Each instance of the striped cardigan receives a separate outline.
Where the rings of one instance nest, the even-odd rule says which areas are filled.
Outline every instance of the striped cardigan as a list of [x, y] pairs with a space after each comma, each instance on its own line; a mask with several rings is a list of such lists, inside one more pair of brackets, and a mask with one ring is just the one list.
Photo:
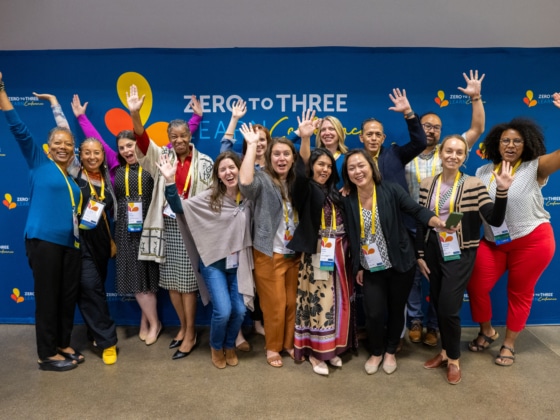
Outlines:
[[[482, 217], [489, 224], [493, 226], [500, 226], [504, 221], [507, 203], [507, 190], [497, 190], [495, 204], [490, 197], [486, 187], [478, 177], [467, 176], [462, 185], [458, 188], [454, 203], [455, 211], [464, 213], [457, 233], [458, 241], [461, 249], [478, 248], [480, 240], [480, 229], [482, 222]], [[441, 174], [422, 180], [419, 193], [419, 203], [428, 208], [434, 207], [431, 201], [437, 182]], [[419, 258], [424, 258], [426, 227], [418, 224], [416, 242], [417, 254]]]

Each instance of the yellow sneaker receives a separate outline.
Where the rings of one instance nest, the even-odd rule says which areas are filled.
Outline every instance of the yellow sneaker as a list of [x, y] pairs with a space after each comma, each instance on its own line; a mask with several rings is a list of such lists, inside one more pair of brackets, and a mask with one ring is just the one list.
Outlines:
[[111, 365], [117, 362], [117, 350], [116, 345], [110, 347], [103, 350], [102, 358], [104, 363], [107, 365]]

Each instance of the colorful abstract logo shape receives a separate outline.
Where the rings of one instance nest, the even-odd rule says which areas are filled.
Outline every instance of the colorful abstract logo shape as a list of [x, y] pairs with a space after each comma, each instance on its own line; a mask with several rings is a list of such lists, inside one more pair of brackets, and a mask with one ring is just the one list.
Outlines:
[[135, 203], [128, 203], [128, 211], [131, 212], [135, 212], [139, 210], [139, 208], [138, 207], [133, 204]]
[[20, 303], [24, 302], [24, 297], [20, 295], [20, 293], [19, 289], [15, 288], [14, 288], [11, 295], [11, 299], [17, 303], [19, 304]]
[[293, 238], [293, 234], [292, 236], [289, 230], [286, 230], [285, 233], [284, 239], [285, 241], [289, 241]]
[[329, 241], [328, 238], [323, 238], [321, 242], [321, 246], [327, 248], [331, 248], [332, 246], [332, 242]]
[[434, 99], [435, 103], [439, 105], [440, 109], [449, 105], [449, 101], [446, 99], [445, 98], [445, 94], [443, 90], [439, 90], [437, 93], [437, 97], [435, 98]]
[[365, 256], [366, 255], [373, 254], [375, 253], [375, 249], [373, 247], [371, 248], [370, 249], [368, 245], [362, 245], [362, 250]]
[[523, 99], [523, 101], [529, 108], [532, 107], [536, 106], [538, 102], [536, 101], [538, 100], [534, 99], [534, 94], [532, 90], [528, 90], [526, 91], [526, 95]]
[[160, 146], [166, 146], [168, 142], [167, 130], [168, 122], [156, 122], [148, 126], [145, 125], [150, 116], [153, 105], [153, 96], [151, 88], [147, 80], [141, 74], [134, 72], [128, 72], [122, 74], [117, 81], [116, 87], [118, 96], [125, 109], [119, 108], [110, 109], [105, 115], [105, 122], [106, 126], [111, 133], [116, 136], [120, 131], [132, 129], [132, 121], [127, 109], [126, 93], [128, 92], [131, 85], [136, 85], [140, 96], [145, 95], [144, 103], [140, 112], [141, 121], [144, 126], [149, 137]]
[[4, 199], [3, 202], [4, 206], [11, 210], [17, 207], [16, 203], [14, 202], [13, 201], [11, 194], [7, 193], [4, 195]]
[[452, 235], [448, 235], [444, 232], [441, 232], [439, 236], [440, 237], [440, 241], [445, 243], [446, 242], [451, 242], [453, 241], [453, 237]]
[[479, 143], [479, 147], [476, 151], [477, 156], [478, 156], [483, 159], [486, 159], [485, 148], [484, 144], [483, 143]]

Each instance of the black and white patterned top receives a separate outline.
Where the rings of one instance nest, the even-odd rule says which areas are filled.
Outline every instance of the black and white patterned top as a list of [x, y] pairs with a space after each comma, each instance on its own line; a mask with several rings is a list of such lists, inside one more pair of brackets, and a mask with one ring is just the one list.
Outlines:
[[[373, 236], [371, 232], [372, 215], [372, 211], [362, 208], [362, 217], [364, 221], [364, 226], [365, 238], [360, 238], [360, 244], [363, 246], [373, 242], [376, 244], [381, 255], [381, 260], [387, 269], [392, 267], [388, 252], [385, 238], [380, 221], [377, 205], [375, 208], [375, 233]], [[369, 270], [369, 267], [363, 252], [360, 255], [360, 263], [363, 268]]]

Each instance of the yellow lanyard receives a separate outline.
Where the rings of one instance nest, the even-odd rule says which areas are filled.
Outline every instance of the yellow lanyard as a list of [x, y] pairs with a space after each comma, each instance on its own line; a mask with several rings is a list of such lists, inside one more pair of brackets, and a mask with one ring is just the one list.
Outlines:
[[[376, 186], [374, 182], [373, 189], [372, 206], [371, 233], [374, 237], [375, 233], [376, 201]], [[360, 199], [358, 194], [359, 211], [360, 223], [361, 238], [365, 240], [365, 225], [363, 217], [363, 210]]]
[[240, 191], [238, 191], [236, 197], [236, 204], [238, 207], [241, 200], [241, 195]]
[[98, 197], [95, 189], [91, 183], [89, 176], [86, 169], [82, 170], [86, 175], [90, 189], [90, 193], [93, 197], [97, 198], [101, 201], [103, 202], [105, 198], [105, 186], [103, 176], [101, 178], [101, 195]]
[[[449, 200], [450, 204], [449, 212], [452, 213], [454, 209], [454, 201], [458, 186], [459, 179], [461, 178], [461, 172], [458, 171], [453, 184], [451, 196]], [[436, 191], [435, 204], [435, 212], [436, 216], [439, 216], [439, 209], [440, 191], [443, 173], [438, 179]]]
[[[432, 167], [431, 176], [434, 176], [436, 170], [437, 164], [438, 150], [436, 146], [435, 151], [433, 156]], [[421, 180], [422, 180], [419, 167], [419, 157], [416, 157], [414, 160], [415, 167], [417, 179], [418, 183], [420, 184]]]
[[[189, 185], [192, 173], [193, 168], [193, 164], [192, 159], [190, 163], [189, 169], [185, 183], [183, 191], [183, 196], [186, 197], [186, 193]], [[178, 157], [177, 158], [178, 160]], [[186, 161], [186, 158], [185, 159]]]
[[[130, 196], [129, 191], [129, 164], [126, 165], [125, 174], [125, 193], [127, 198]], [[141, 174], [142, 176], [142, 170], [143, 170], [141, 166], [139, 166], [138, 169], [138, 194], [140, 198], [142, 195], [142, 179]]]
[[[332, 208], [331, 225], [332, 231], [335, 232], [337, 227], [336, 222], [336, 212], [334, 204], [331, 204]], [[326, 225], [325, 214], [324, 209], [322, 209], [321, 222], [321, 227], [324, 232], [326, 229]]]
[[333, 156], [336, 161], [340, 155], [341, 157], [341, 152], [339, 151], [337, 151]]
[[[512, 176], [513, 176], [520, 165], [522, 161], [521, 162], [521, 158], [515, 165], [512, 170]], [[495, 177], [494, 175], [493, 172], [488, 185], [488, 191], [489, 191], [492, 184], [493, 181], [494, 183]], [[502, 163], [501, 161], [495, 168], [494, 170], [497, 174], [498, 173], [501, 171]]]
[[80, 189], [80, 199], [78, 208], [76, 208], [76, 206], [75, 201], [72, 189], [68, 180], [68, 177], [64, 172], [58, 165], [57, 163], [53, 161], [65, 179], [65, 180], [67, 184], [71, 200], [72, 208], [73, 213], [80, 215], [83, 201], [83, 197], [81, 191]]

